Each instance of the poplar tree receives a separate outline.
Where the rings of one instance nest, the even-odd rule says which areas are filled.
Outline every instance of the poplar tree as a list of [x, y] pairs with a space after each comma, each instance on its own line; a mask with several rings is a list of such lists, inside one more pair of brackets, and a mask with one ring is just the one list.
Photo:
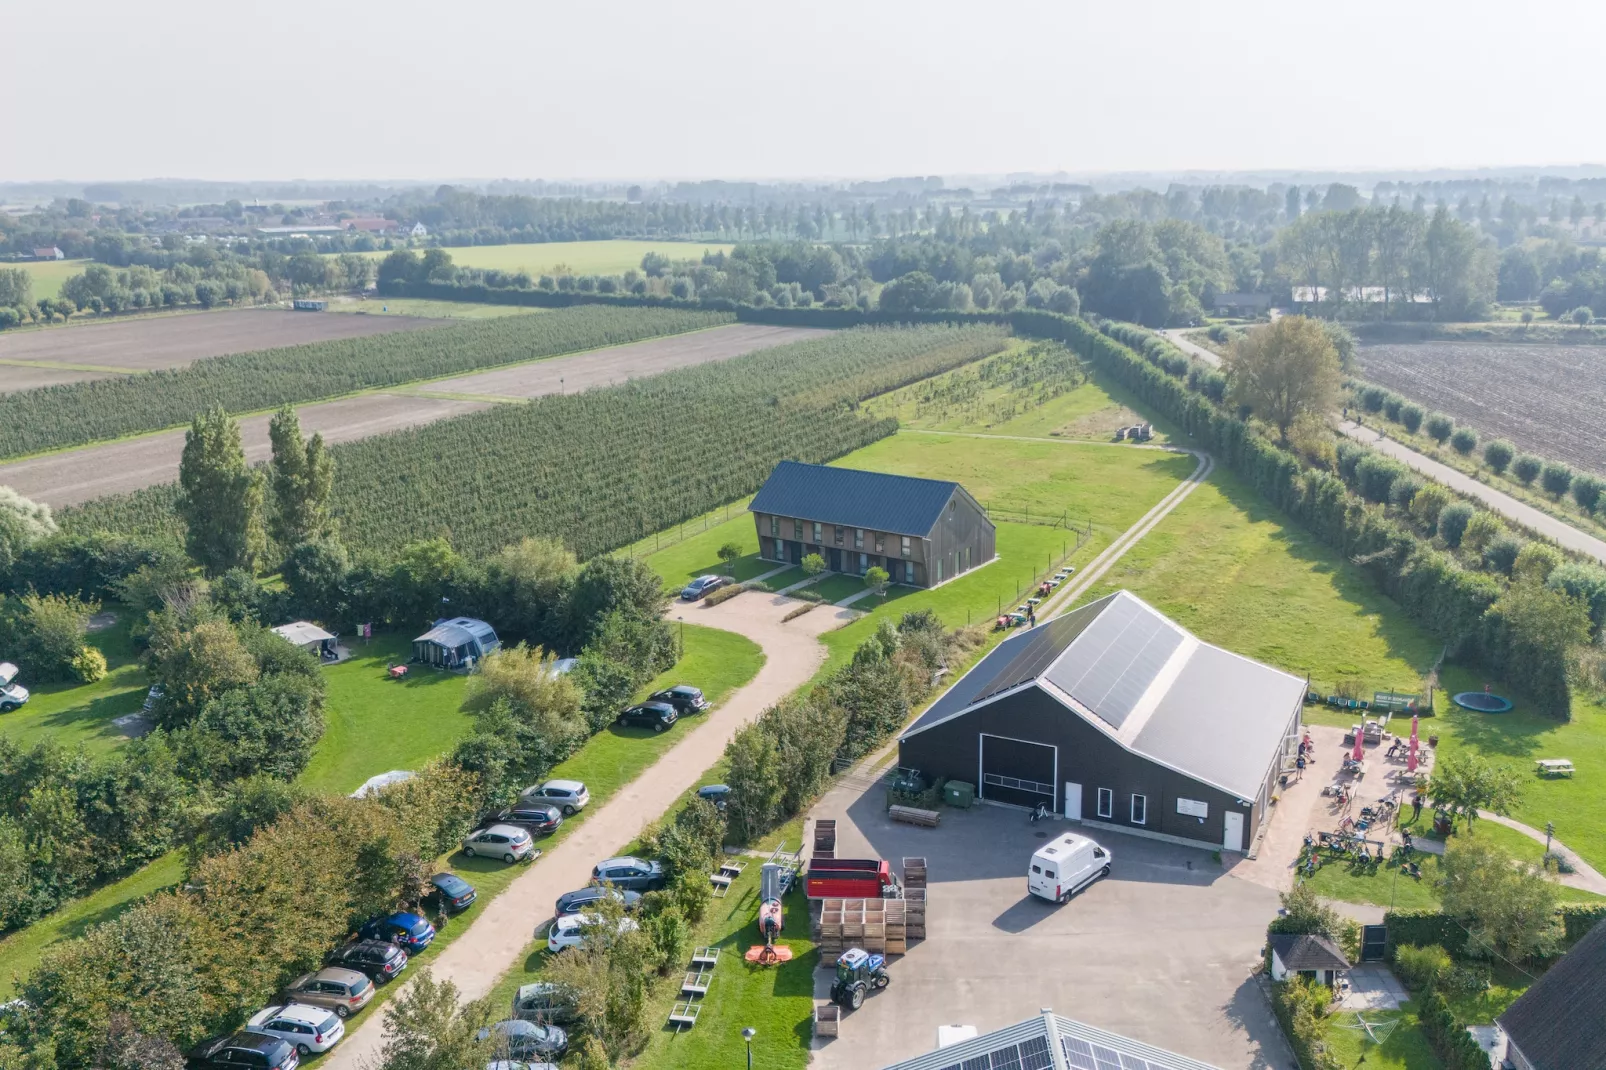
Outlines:
[[196, 415], [186, 436], [181, 462], [177, 511], [186, 526], [186, 549], [191, 558], [213, 577], [233, 568], [253, 568], [265, 545], [262, 517], [263, 491], [261, 480], [246, 464], [239, 426], [218, 403], [207, 410]]
[[331, 533], [329, 502], [332, 491], [334, 462], [319, 433], [303, 443], [298, 418], [292, 406], [286, 404], [273, 416], [269, 428], [272, 451], [271, 480], [275, 509], [270, 526], [274, 540], [287, 549]]

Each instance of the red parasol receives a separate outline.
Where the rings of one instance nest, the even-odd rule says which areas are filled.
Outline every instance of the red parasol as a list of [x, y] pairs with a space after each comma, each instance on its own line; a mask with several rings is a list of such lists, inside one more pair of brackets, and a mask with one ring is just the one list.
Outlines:
[[1418, 717], [1413, 714], [1407, 761], [1407, 771], [1414, 773], [1418, 766], [1419, 739], [1418, 734]]
[[1358, 762], [1364, 760], [1364, 725], [1357, 725], [1355, 729], [1355, 743], [1351, 758]]

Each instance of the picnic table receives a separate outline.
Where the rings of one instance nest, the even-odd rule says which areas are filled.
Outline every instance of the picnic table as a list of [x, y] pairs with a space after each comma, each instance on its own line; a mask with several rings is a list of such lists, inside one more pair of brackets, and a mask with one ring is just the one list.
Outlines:
[[409, 668], [405, 665], [393, 665], [388, 668], [388, 674], [391, 679], [400, 679], [408, 676]]
[[1540, 759], [1536, 761], [1536, 772], [1542, 776], [1562, 776], [1573, 777], [1575, 770], [1572, 760], [1563, 758], [1554, 759]]

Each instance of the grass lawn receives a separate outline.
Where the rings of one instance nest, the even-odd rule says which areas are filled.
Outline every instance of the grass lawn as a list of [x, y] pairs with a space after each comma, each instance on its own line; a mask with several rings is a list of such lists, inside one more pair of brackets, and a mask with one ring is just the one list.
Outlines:
[[81, 743], [93, 751], [109, 750], [128, 738], [111, 723], [112, 719], [140, 710], [149, 683], [129, 633], [133, 614], [121, 607], [109, 607], [119, 616], [116, 625], [90, 634], [87, 641], [102, 652], [109, 666], [106, 677], [92, 684], [55, 683], [34, 685], [24, 677], [18, 681], [30, 688], [30, 701], [18, 710], [0, 716], [0, 733], [27, 747], [51, 738], [71, 749]]
[[808, 578], [801, 566], [793, 566], [762, 582], [765, 589], [772, 591], [779, 591]]
[[360, 300], [331, 300], [327, 311], [354, 314], [463, 319], [486, 319], [537, 313], [546, 310], [522, 306], [472, 303], [410, 298], [385, 298], [376, 297]]
[[814, 583], [803, 589], [818, 595], [828, 603], [834, 603], [864, 591], [866, 586], [862, 577], [856, 575], [830, 573], [824, 574]]
[[1417, 1021], [1414, 1004], [1407, 1001], [1399, 1011], [1362, 1011], [1366, 1021], [1376, 1027], [1381, 1024], [1394, 1024], [1393, 1028], [1380, 1044], [1374, 1043], [1356, 1022], [1356, 1011], [1335, 1012], [1324, 1019], [1322, 1033], [1331, 1051], [1345, 1068], [1364, 1064], [1370, 1070], [1439, 1070], [1442, 1064], [1429, 1045]]
[[0, 941], [0, 1002], [10, 998], [13, 986], [27, 975], [50, 947], [62, 941], [76, 938], [95, 925], [111, 920], [149, 894], [176, 884], [185, 876], [184, 852], [172, 851], [122, 880], [106, 886], [91, 894], [66, 904], [55, 912]]
[[[642, 258], [649, 252], [658, 252], [676, 261], [689, 259], [700, 260], [705, 251], [729, 251], [734, 247], [727, 243], [699, 243], [670, 241], [602, 240], [588, 241], [449, 247], [444, 249], [458, 266], [514, 272], [522, 270], [532, 275], [565, 273], [605, 275], [620, 274], [631, 269], [639, 269]], [[387, 251], [377, 251], [366, 254], [379, 260], [388, 255]]]
[[[727, 505], [647, 538], [621, 551], [625, 555], [645, 558], [649, 564], [665, 578], [666, 588], [678, 589], [691, 579], [704, 574], [732, 575], [739, 581], [750, 579], [777, 566], [759, 559], [756, 527], [744, 500]], [[723, 545], [734, 543], [744, 556], [729, 564], [721, 560], [717, 552]]]
[[62, 285], [68, 277], [82, 273], [93, 261], [85, 259], [75, 260], [33, 261], [2, 264], [7, 268], [20, 268], [28, 272], [32, 279], [32, 296], [35, 301], [45, 297], [53, 298], [59, 295]]

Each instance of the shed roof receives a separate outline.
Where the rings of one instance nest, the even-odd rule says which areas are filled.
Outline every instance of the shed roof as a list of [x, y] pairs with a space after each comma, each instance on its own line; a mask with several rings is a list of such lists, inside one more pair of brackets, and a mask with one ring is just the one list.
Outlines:
[[1053, 1070], [1057, 1065], [1076, 1070], [1218, 1070], [1211, 1065], [1045, 1011], [1023, 1022], [945, 1047], [889, 1066], [884, 1070], [968, 1070], [988, 1067], [1027, 1070]]
[[1606, 922], [1601, 922], [1589, 932], [1496, 1020], [1535, 1070], [1606, 1070]]
[[1306, 690], [1304, 680], [1200, 641], [1130, 592], [1120, 591], [1006, 639], [925, 712], [904, 735], [904, 739], [1028, 687], [1034, 686], [1129, 750], [1248, 801], [1256, 797]]
[[963, 488], [953, 482], [782, 460], [748, 507], [751, 512], [800, 518], [925, 538], [936, 524], [949, 500]]
[[296, 646], [304, 646], [309, 643], [333, 640], [335, 636], [315, 624], [305, 621], [298, 621], [275, 627], [270, 630]]
[[470, 642], [496, 638], [494, 629], [484, 621], [472, 618], [460, 617], [452, 619], [436, 621], [433, 627], [426, 633], [416, 638], [413, 642], [433, 642], [445, 647], [454, 648]]
[[1318, 935], [1288, 934], [1272, 934], [1269, 941], [1273, 952], [1286, 969], [1295, 971], [1308, 970], [1347, 970], [1352, 966], [1340, 949], [1328, 938]]

